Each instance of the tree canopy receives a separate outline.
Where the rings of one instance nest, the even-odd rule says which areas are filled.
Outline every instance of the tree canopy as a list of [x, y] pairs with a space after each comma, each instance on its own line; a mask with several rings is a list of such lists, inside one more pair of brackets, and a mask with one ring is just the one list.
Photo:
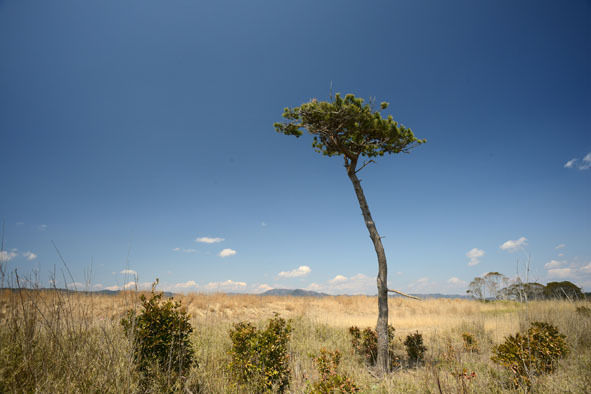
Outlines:
[[[359, 156], [369, 158], [395, 153], [408, 152], [414, 147], [427, 141], [425, 139], [417, 139], [411, 130], [395, 121], [392, 116], [382, 117], [379, 111], [373, 109], [372, 103], [367, 103], [361, 98], [357, 98], [352, 94], [348, 94], [343, 98], [337, 93], [332, 101], [319, 101], [314, 99], [297, 107], [284, 109], [283, 116], [288, 122], [278, 122], [274, 124], [276, 131], [284, 134], [299, 137], [303, 134], [302, 128], [314, 135], [313, 146], [317, 152], [327, 156], [343, 155], [349, 170], [355, 171]], [[383, 102], [379, 105], [381, 110], [385, 110], [388, 106], [388, 102]]]
[[564, 281], [560, 282], [548, 282], [544, 290], [544, 293], [547, 298], [556, 298], [579, 299], [584, 299], [585, 297], [581, 290], [581, 288], [569, 281]]

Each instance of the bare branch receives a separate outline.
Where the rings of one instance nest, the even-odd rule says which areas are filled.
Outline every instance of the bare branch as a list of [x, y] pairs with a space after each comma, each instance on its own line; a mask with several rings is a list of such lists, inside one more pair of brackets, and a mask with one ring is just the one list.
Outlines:
[[396, 293], [409, 298], [415, 299], [421, 301], [422, 301], [422, 299], [399, 291], [391, 289], [387, 289], [389, 293], [390, 292]]
[[373, 160], [368, 160], [370, 161], [366, 161], [356, 172], [355, 170], [355, 174], [357, 174], [359, 172], [365, 167], [369, 164], [371, 163], [375, 163], [375, 161]]

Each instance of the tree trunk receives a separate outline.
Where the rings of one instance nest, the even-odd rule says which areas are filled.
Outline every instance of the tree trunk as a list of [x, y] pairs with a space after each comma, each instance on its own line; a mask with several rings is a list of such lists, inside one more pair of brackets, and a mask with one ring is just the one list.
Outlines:
[[379, 371], [385, 374], [389, 371], [388, 332], [388, 298], [387, 275], [387, 263], [385, 254], [381, 240], [372, 217], [362, 188], [360, 182], [355, 173], [355, 166], [348, 168], [348, 175], [354, 187], [363, 216], [377, 255], [378, 263], [377, 290], [378, 288], [378, 317], [376, 329], [378, 337], [377, 354], [377, 366]]

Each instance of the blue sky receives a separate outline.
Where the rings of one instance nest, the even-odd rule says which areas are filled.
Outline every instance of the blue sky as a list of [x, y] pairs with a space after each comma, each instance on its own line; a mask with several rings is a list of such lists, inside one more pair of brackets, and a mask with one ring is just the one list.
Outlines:
[[525, 262], [530, 258], [530, 280], [570, 280], [591, 292], [591, 4], [587, 1], [325, 1], [210, 1], [56, 1], [0, 0], [0, 165], [1, 171], [0, 216], [5, 222], [3, 263], [25, 275], [37, 270], [42, 284], [47, 285], [54, 271], [61, 287], [64, 268], [52, 243], [60, 250], [76, 282], [90, 281], [94, 289], [129, 287], [136, 278], [141, 287], [159, 277], [162, 288], [177, 291], [226, 291], [259, 292], [272, 287], [305, 288], [335, 293], [375, 293], [376, 257], [350, 183], [339, 158], [324, 158], [313, 151], [309, 136], [297, 139], [275, 133], [272, 124], [280, 120], [284, 106], [296, 106], [312, 98], [327, 99], [332, 82], [335, 91], [391, 102], [387, 112], [429, 142], [407, 155], [385, 157], [359, 173], [388, 258], [390, 286], [405, 291], [462, 294], [471, 279], [490, 271], [525, 277]]

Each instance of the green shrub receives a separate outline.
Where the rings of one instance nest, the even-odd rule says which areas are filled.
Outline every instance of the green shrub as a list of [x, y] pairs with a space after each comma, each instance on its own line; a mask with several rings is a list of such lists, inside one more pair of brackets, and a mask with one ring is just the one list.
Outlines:
[[568, 354], [568, 347], [565, 340], [566, 336], [562, 334], [553, 326], [547, 323], [541, 322], [533, 322], [525, 335], [518, 333], [514, 336], [510, 336], [505, 339], [505, 342], [493, 348], [493, 352], [492, 361], [505, 367], [511, 371], [513, 375], [513, 382], [516, 387], [521, 386], [531, 387], [531, 377], [554, 372], [556, 368], [558, 360], [564, 357]]
[[576, 312], [581, 316], [586, 317], [591, 317], [591, 308], [584, 306], [577, 306], [576, 308]]
[[265, 330], [259, 330], [248, 322], [237, 322], [230, 331], [230, 337], [232, 341], [232, 347], [230, 351], [231, 361], [227, 367], [238, 385], [243, 386], [245, 390], [259, 393], [264, 392], [283, 392], [288, 389], [290, 376], [289, 358], [287, 347], [292, 329], [289, 322], [275, 314], [274, 318], [270, 319]]
[[462, 335], [463, 342], [464, 348], [467, 352], [478, 353], [479, 351], [478, 341], [476, 339], [474, 335], [468, 332], [464, 332]]
[[307, 392], [311, 394], [351, 393], [359, 391], [359, 389], [355, 383], [348, 377], [337, 372], [340, 362], [342, 356], [340, 352], [337, 350], [331, 352], [323, 348], [320, 350], [320, 354], [314, 357], [313, 360], [321, 375], [321, 379], [309, 386]]
[[181, 303], [172, 299], [162, 300], [163, 293], [155, 293], [155, 284], [152, 289], [150, 299], [141, 294], [142, 311], [138, 314], [135, 309], [127, 311], [127, 316], [120, 321], [125, 333], [133, 342], [134, 360], [138, 369], [143, 375], [145, 384], [147, 380], [166, 380], [165, 385], [169, 387], [173, 386], [179, 377], [183, 377], [193, 364], [194, 351], [189, 337], [193, 330], [189, 320], [189, 316], [185, 309], [181, 308]]
[[[378, 336], [376, 330], [369, 327], [362, 330], [355, 326], [351, 326], [349, 330], [352, 346], [355, 352], [356, 353], [364, 357], [365, 361], [368, 365], [375, 365], [377, 361], [377, 348]], [[393, 326], [389, 325], [388, 328], [388, 339], [390, 363], [392, 369], [393, 368], [399, 366], [399, 360], [394, 353], [394, 338], [395, 330]]]
[[404, 343], [409, 360], [409, 364], [415, 365], [424, 361], [424, 354], [427, 349], [423, 344], [423, 339], [422, 335], [418, 331], [413, 334], [409, 334], [406, 338]]

